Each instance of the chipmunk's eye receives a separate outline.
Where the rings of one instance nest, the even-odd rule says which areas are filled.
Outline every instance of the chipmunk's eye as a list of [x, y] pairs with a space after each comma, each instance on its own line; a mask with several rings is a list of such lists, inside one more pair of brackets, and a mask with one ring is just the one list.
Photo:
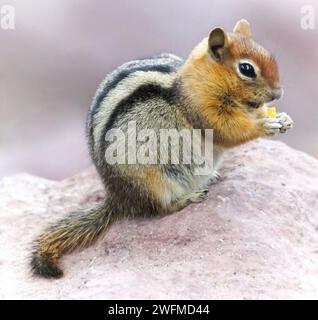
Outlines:
[[238, 68], [239, 66], [239, 72], [243, 75], [250, 78], [255, 78], [256, 76], [255, 70], [253, 66], [249, 63], [243, 62], [245, 63], [239, 63]]

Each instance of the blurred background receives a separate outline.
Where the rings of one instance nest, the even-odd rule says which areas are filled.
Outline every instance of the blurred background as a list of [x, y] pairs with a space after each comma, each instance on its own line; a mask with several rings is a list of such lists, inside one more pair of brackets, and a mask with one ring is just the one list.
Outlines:
[[215, 26], [221, 26], [230, 32], [236, 21], [243, 17], [250, 21], [255, 39], [273, 52], [278, 59], [282, 81], [285, 91], [283, 99], [277, 103], [278, 111], [287, 111], [295, 119], [295, 129], [279, 139], [318, 158], [318, 30], [305, 30], [301, 28], [302, 9], [303, 5], [311, 5], [318, 13], [318, 1], [302, 0], [268, 0], [264, 1], [254, 0], [172, 0], [115, 0], [41, 0], [0, 0], [0, 6], [11, 5], [15, 7], [15, 30], [0, 30], [0, 177], [20, 172], [26, 172], [52, 179], [61, 179], [80, 171], [90, 164], [85, 135], [85, 119], [87, 110], [97, 87], [107, 73], [120, 64], [128, 60], [164, 51], [186, 57], [194, 46]]

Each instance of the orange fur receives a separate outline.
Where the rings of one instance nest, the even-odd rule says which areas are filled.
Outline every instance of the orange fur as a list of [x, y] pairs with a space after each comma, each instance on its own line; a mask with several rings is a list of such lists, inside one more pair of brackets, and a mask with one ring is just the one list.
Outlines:
[[[195, 48], [186, 62], [180, 71], [182, 82], [182, 89], [190, 104], [195, 106], [196, 110], [191, 111], [197, 113], [206, 127], [214, 128], [214, 140], [215, 144], [225, 147], [232, 147], [264, 135], [264, 131], [260, 119], [266, 116], [263, 108], [254, 109], [246, 107], [246, 101], [255, 99], [255, 91], [258, 98], [264, 96], [264, 100], [269, 91], [279, 84], [277, 65], [271, 54], [251, 39], [235, 34], [228, 34], [228, 45], [226, 59], [220, 63], [215, 61], [209, 54], [208, 39], [206, 38]], [[262, 72], [260, 78], [252, 85], [239, 78], [235, 69], [235, 61], [246, 58], [253, 60], [260, 68]]]
[[[160, 170], [157, 169], [159, 168], [154, 167], [150, 167], [146, 169], [145, 168], [144, 178], [143, 180], [146, 185], [147, 190], [149, 190], [153, 195], [153, 199], [162, 199], [165, 188]], [[163, 207], [164, 205], [163, 200], [162, 203]]]

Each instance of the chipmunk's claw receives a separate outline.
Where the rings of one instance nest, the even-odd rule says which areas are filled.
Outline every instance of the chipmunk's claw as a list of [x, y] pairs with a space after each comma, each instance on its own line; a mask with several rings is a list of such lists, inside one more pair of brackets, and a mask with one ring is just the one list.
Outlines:
[[208, 197], [208, 194], [209, 190], [207, 189], [203, 189], [194, 192], [189, 195], [188, 199], [190, 203], [198, 203], [204, 200]]
[[280, 133], [285, 133], [287, 130], [292, 128], [294, 123], [291, 117], [284, 112], [277, 114], [277, 117], [282, 126], [280, 129]]

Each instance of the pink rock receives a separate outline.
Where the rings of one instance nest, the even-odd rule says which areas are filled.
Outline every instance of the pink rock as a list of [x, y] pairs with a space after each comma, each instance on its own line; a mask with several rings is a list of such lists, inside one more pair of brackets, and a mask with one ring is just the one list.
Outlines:
[[318, 298], [318, 161], [306, 154], [292, 149], [281, 142], [259, 140], [236, 149], [225, 161], [222, 171], [224, 180], [217, 185], [211, 186], [209, 198], [200, 204], [191, 205], [182, 211], [162, 218], [122, 221], [113, 226], [103, 239], [88, 249], [65, 256], [62, 260], [65, 277], [59, 280], [47, 280], [33, 277], [30, 272], [28, 260], [33, 240], [48, 224], [60, 218], [77, 207], [89, 206], [103, 197], [103, 189], [93, 168], [73, 177], [60, 182], [50, 181], [24, 174], [3, 178], [0, 182], [0, 241], [1, 245], [0, 268], [0, 299], [192, 299], [235, 299]]

